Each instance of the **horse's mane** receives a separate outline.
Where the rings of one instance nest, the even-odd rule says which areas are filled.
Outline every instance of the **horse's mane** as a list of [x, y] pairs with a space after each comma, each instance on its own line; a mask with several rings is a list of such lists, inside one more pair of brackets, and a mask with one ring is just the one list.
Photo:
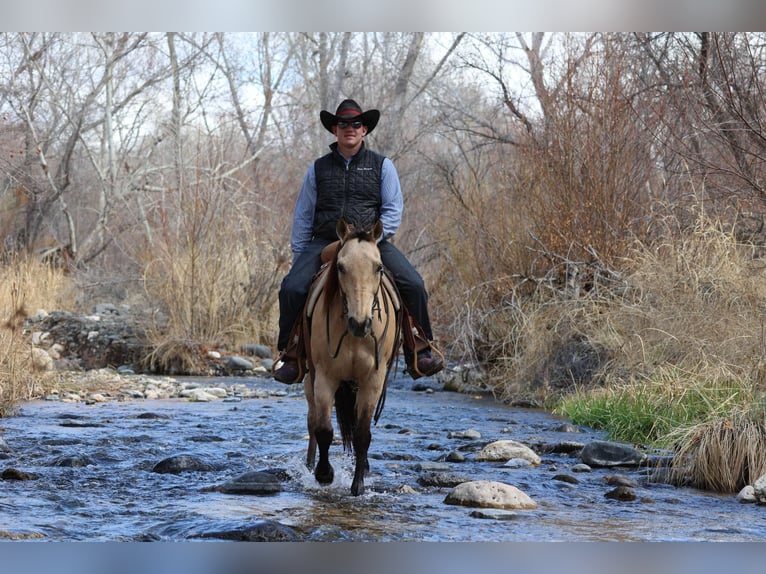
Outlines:
[[357, 229], [350, 225], [348, 232], [341, 242], [341, 246], [337, 249], [334, 257], [330, 262], [327, 271], [329, 273], [324, 286], [324, 296], [328, 302], [335, 297], [339, 290], [339, 286], [337, 268], [338, 255], [345, 244], [353, 240], [375, 242], [372, 230], [366, 229]]

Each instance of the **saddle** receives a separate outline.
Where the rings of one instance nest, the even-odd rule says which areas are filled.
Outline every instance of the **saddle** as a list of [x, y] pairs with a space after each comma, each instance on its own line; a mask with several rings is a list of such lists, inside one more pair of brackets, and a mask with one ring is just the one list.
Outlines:
[[[325, 286], [328, 276], [329, 263], [334, 260], [340, 245], [340, 241], [335, 241], [324, 248], [320, 255], [322, 266], [312, 279], [304, 309], [291, 329], [288, 346], [282, 354], [280, 360], [287, 358], [297, 359], [299, 374], [296, 382], [301, 381], [307, 372], [313, 369], [313, 362], [311, 357], [309, 341], [311, 320], [318, 300]], [[410, 375], [415, 379], [426, 376], [418, 370], [416, 357], [419, 352], [430, 348], [439, 352], [428, 340], [423, 329], [403, 303], [393, 278], [389, 271], [384, 270], [381, 286], [388, 294], [394, 307], [396, 319], [396, 336], [401, 339], [388, 366], [389, 370], [398, 357], [400, 343], [404, 349], [404, 353]]]

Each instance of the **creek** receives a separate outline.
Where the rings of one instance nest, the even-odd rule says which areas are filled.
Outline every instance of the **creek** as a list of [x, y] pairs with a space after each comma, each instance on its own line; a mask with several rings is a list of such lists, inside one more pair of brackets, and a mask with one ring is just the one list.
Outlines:
[[[267, 377], [216, 379], [215, 383], [241, 383], [264, 390], [264, 397], [230, 401], [192, 402], [180, 399], [111, 401], [92, 404], [40, 400], [22, 403], [17, 416], [0, 420], [0, 435], [9, 449], [0, 455], [0, 471], [11, 469], [27, 474], [29, 480], [0, 480], [0, 538], [69, 541], [173, 541], [215, 538], [215, 533], [243, 531], [256, 522], [273, 521], [294, 531], [300, 541], [505, 541], [764, 541], [763, 507], [739, 503], [735, 497], [652, 482], [646, 468], [594, 468], [591, 472], [575, 473], [571, 469], [580, 461], [575, 454], [541, 452], [542, 465], [510, 469], [501, 463], [475, 461], [475, 454], [488, 442], [510, 438], [538, 450], [555, 444], [604, 440], [602, 433], [585, 428], [567, 430], [562, 421], [549, 413], [500, 405], [487, 395], [416, 391], [401, 375], [390, 386], [384, 412], [373, 432], [366, 494], [355, 498], [349, 492], [354, 463], [336, 442], [330, 452], [336, 475], [333, 485], [320, 487], [304, 464], [306, 447], [305, 404], [301, 388], [283, 386]], [[423, 478], [433, 467], [472, 480], [494, 480], [517, 486], [538, 504], [537, 509], [499, 512], [444, 504], [449, 487], [424, 485]], [[280, 474], [282, 491], [269, 495], [227, 494], [210, 488], [257, 469]], [[159, 461], [177, 454], [192, 454], [212, 465], [216, 470], [161, 474], [152, 470]], [[624, 502], [604, 497], [612, 488], [604, 479], [618, 473], [636, 483], [636, 500]], [[464, 462], [444, 462], [449, 453], [462, 453]], [[468, 428], [480, 432], [480, 438], [462, 438]], [[555, 478], [563, 473], [575, 478], [569, 482]]]

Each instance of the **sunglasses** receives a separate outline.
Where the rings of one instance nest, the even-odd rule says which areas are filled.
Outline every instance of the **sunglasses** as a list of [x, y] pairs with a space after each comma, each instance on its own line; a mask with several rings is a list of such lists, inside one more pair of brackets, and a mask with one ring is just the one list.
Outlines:
[[345, 129], [346, 128], [351, 127], [355, 129], [358, 129], [363, 125], [361, 121], [351, 121], [353, 122], [345, 121], [341, 121], [343, 120], [336, 122], [336, 126], [341, 129]]

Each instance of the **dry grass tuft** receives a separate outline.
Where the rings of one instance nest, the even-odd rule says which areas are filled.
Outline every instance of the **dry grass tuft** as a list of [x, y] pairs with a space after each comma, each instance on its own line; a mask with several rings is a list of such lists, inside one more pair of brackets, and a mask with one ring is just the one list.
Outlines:
[[45, 308], [54, 308], [71, 303], [72, 287], [70, 279], [61, 271], [42, 264], [35, 260], [21, 258], [6, 265], [0, 270], [3, 280], [0, 284], [0, 417], [11, 415], [18, 400], [25, 400], [42, 393], [49, 382], [44, 374], [35, 373], [31, 345], [26, 341], [23, 331], [23, 322], [32, 309]]
[[680, 485], [689, 485], [699, 488], [721, 492], [737, 492], [747, 485], [751, 484], [766, 472], [766, 420], [763, 402], [758, 409], [739, 409], [676, 432], [677, 446], [671, 470], [671, 482]]

